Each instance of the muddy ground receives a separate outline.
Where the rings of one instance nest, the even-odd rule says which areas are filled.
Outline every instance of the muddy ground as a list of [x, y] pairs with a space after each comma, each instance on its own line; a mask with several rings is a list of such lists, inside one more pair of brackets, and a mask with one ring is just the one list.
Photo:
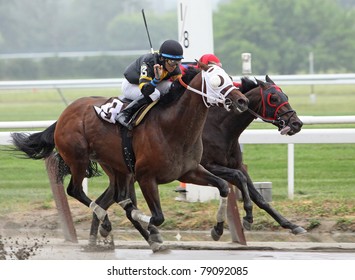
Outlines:
[[[53, 238], [65, 241], [58, 213], [55, 208], [47, 209], [41, 209], [37, 208], [30, 211], [2, 215], [0, 222], [0, 260], [13, 259], [18, 259], [23, 260], [32, 258], [53, 240]], [[257, 231], [245, 232], [247, 241], [266, 242], [272, 241], [291, 242], [330, 242], [334, 243], [341, 242], [350, 242], [355, 243], [355, 229], [340, 227], [336, 224], [336, 221], [324, 219], [317, 227], [308, 230], [308, 233], [302, 236], [295, 236], [283, 229], [276, 230]], [[76, 231], [80, 243], [87, 244], [88, 240], [91, 220], [91, 211], [77, 204], [71, 206], [71, 210]], [[119, 226], [125, 218], [123, 214], [119, 216], [109, 212], [109, 215], [113, 224], [113, 230], [112, 235], [116, 244], [120, 242], [134, 240], [143, 241], [142, 237], [130, 226], [121, 227]], [[183, 231], [176, 230], [172, 231], [161, 231], [165, 241], [183, 240], [212, 241], [208, 231]], [[228, 229], [220, 241], [231, 241]], [[309, 222], [300, 220], [296, 222], [303, 227]], [[108, 241], [101, 239], [102, 244]]]

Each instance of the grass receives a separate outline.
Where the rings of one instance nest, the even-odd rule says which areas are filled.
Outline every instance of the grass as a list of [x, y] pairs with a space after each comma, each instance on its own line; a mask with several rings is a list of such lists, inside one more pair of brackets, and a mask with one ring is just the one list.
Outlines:
[[[299, 144], [295, 145], [295, 198], [291, 202], [287, 197], [287, 145], [268, 145], [243, 145], [244, 161], [248, 166], [249, 173], [254, 181], [272, 181], [272, 205], [287, 217], [295, 220], [306, 219], [310, 228], [315, 228], [326, 218], [337, 220], [339, 227], [348, 228], [355, 224], [355, 144], [325, 144], [317, 145]], [[35, 209], [46, 209], [53, 207], [52, 196], [43, 161], [25, 160], [6, 150], [8, 146], [0, 146], [0, 215]], [[0, 91], [0, 121], [43, 120], [56, 120], [66, 106], [57, 91], [53, 90]], [[317, 86], [312, 89], [317, 95], [316, 103], [312, 103], [309, 96], [311, 86], [284, 86], [283, 89], [289, 96], [292, 107], [297, 110], [298, 115], [354, 115], [355, 91], [353, 86]], [[161, 201], [166, 220], [163, 226], [166, 229], [207, 229], [215, 219], [215, 212], [218, 206], [217, 200], [206, 203], [183, 203], [175, 201], [177, 181], [160, 187]], [[114, 89], [96, 90], [62, 90], [65, 99], [70, 102], [82, 96], [99, 95], [110, 97], [118, 95], [119, 91]], [[263, 210], [254, 208], [255, 227], [260, 229], [279, 227]], [[89, 197], [94, 198], [100, 195], [107, 185], [107, 176], [89, 179]], [[261, 123], [253, 123], [249, 129], [258, 128], [276, 129], [272, 125]], [[140, 209], [149, 213], [138, 187], [137, 187]], [[122, 212], [117, 205], [112, 211], [123, 217]], [[128, 226], [126, 219], [122, 219], [118, 225]], [[314, 126], [310, 127], [339, 127], [339, 125]], [[354, 128], [355, 124], [340, 126]], [[239, 202], [240, 211], [243, 215], [242, 206]], [[70, 203], [77, 203], [70, 198]]]

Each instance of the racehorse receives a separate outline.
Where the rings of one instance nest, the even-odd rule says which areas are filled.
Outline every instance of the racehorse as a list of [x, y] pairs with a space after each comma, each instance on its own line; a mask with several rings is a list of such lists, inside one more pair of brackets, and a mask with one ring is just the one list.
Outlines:
[[[194, 72], [173, 83], [169, 93], [162, 97], [158, 104], [152, 108], [142, 123], [131, 131], [132, 143], [135, 159], [134, 169], [129, 168], [125, 160], [127, 154], [121, 136], [122, 127], [108, 123], [97, 117], [93, 106], [99, 106], [107, 100], [102, 97], [86, 97], [76, 100], [67, 107], [55, 123], [42, 132], [32, 134], [12, 133], [13, 143], [16, 149], [25, 153], [29, 158], [38, 159], [48, 158], [56, 147], [56, 159], [58, 166], [58, 180], [62, 182], [65, 175], [72, 174], [66, 193], [92, 209], [96, 217], [104, 224], [108, 219], [106, 210], [100, 206], [100, 200], [106, 196], [121, 206], [126, 212], [128, 218], [146, 240], [154, 252], [166, 249], [156, 228], [165, 221], [159, 198], [158, 185], [177, 180], [202, 185], [209, 185], [217, 187], [220, 193], [220, 205], [217, 215], [217, 222], [212, 231], [212, 237], [217, 240], [223, 233], [229, 187], [227, 182], [211, 173], [200, 165], [202, 154], [202, 133], [210, 104], [222, 106], [227, 110], [244, 112], [248, 107], [248, 100], [233, 84], [230, 78], [221, 67], [200, 64], [202, 71]], [[109, 188], [94, 202], [83, 192], [82, 185], [83, 178], [97, 174], [94, 162], [98, 162], [109, 177]], [[137, 180], [151, 213], [150, 217], [139, 211], [135, 204], [129, 182], [133, 179]]]
[[281, 134], [286, 135], [293, 135], [299, 132], [303, 124], [289, 103], [287, 95], [266, 75], [266, 82], [256, 80], [256, 83], [247, 78], [242, 78], [240, 89], [249, 100], [249, 109], [241, 114], [236, 114], [232, 112], [225, 112], [216, 108], [210, 108], [203, 132], [203, 141], [204, 149], [201, 164], [212, 173], [238, 187], [241, 191], [246, 215], [243, 219], [243, 228], [250, 229], [253, 222], [252, 210], [248, 200], [248, 195], [255, 204], [273, 217], [283, 228], [290, 229], [293, 234], [299, 234], [307, 232], [303, 228], [290, 222], [266, 202], [261, 194], [256, 189], [242, 161], [242, 154], [239, 142], [239, 138], [241, 134], [250, 124], [255, 118], [259, 118], [265, 122], [271, 123], [277, 127]]
[[[268, 203], [265, 200], [256, 189], [243, 163], [241, 150], [239, 142], [239, 138], [241, 134], [250, 124], [257, 117], [276, 126], [282, 134], [293, 135], [299, 132], [303, 124], [289, 103], [287, 95], [266, 75], [266, 82], [256, 80], [256, 83], [247, 78], [242, 78], [240, 88], [249, 101], [249, 106], [248, 111], [242, 113], [234, 112], [229, 112], [217, 107], [210, 107], [202, 136], [203, 144], [203, 153], [201, 163], [204, 167], [212, 173], [224, 179], [241, 190], [246, 215], [243, 219], [243, 227], [249, 231], [253, 222], [252, 208], [251, 199], [259, 208], [263, 209], [273, 217], [283, 228], [290, 229], [293, 234], [300, 234], [307, 231], [299, 226], [292, 223], [285, 218]], [[99, 220], [94, 214], [93, 216], [90, 235], [92, 244], [95, 244], [99, 227], [100, 225], [100, 234], [105, 237], [111, 232], [111, 225], [108, 219], [101, 226]], [[100, 197], [100, 205], [107, 209], [114, 203], [107, 193], [107, 197]], [[134, 192], [133, 180], [129, 189]]]

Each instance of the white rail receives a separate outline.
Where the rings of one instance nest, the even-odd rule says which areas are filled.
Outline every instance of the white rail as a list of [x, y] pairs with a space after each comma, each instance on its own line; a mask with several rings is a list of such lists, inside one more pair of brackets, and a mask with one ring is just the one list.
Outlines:
[[[109, 79], [84, 79], [62, 80], [43, 80], [21, 81], [0, 81], [0, 90], [25, 89], [33, 89], [44, 88], [53, 89], [76, 88], [120, 88], [123, 78], [113, 78]], [[355, 84], [355, 73], [350, 74], [324, 74], [302, 75], [271, 75], [272, 80], [279, 85], [301, 85], [338, 84], [336, 85], [345, 84]], [[234, 81], [241, 81], [239, 76], [232, 77]], [[264, 80], [265, 76], [256, 76], [254, 77], [260, 80]]]
[[[299, 116], [299, 117], [305, 125], [324, 124], [355, 124], [355, 115], [351, 115], [349, 116]], [[0, 129], [24, 128], [46, 128], [56, 121], [54, 120], [49, 120], [45, 121], [10, 121], [0, 122]], [[257, 119], [256, 122], [262, 122], [262, 120]]]
[[64, 80], [53, 80], [23, 81], [0, 81], [0, 90], [4, 90], [27, 89], [53, 89], [76, 88], [120, 88], [123, 78], [119, 79], [86, 79]]

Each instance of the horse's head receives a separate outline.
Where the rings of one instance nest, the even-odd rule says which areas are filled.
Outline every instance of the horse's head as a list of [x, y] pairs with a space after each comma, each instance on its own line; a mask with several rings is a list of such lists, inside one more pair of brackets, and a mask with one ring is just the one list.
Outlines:
[[264, 121], [269, 122], [277, 126], [279, 130], [282, 135], [293, 135], [299, 132], [303, 124], [301, 120], [298, 117], [295, 110], [294, 111], [288, 101], [288, 96], [283, 92], [279, 86], [277, 86], [266, 74], [266, 82], [255, 79], [260, 89], [261, 105], [262, 106], [258, 106], [258, 111], [254, 113]]
[[231, 77], [220, 67], [216, 65], [207, 65], [202, 63], [198, 61], [199, 66], [202, 70], [202, 91], [205, 95], [204, 101], [206, 106], [208, 107], [212, 105], [222, 105], [228, 111], [232, 109], [241, 112], [245, 112], [248, 108], [248, 100], [233, 84]]

